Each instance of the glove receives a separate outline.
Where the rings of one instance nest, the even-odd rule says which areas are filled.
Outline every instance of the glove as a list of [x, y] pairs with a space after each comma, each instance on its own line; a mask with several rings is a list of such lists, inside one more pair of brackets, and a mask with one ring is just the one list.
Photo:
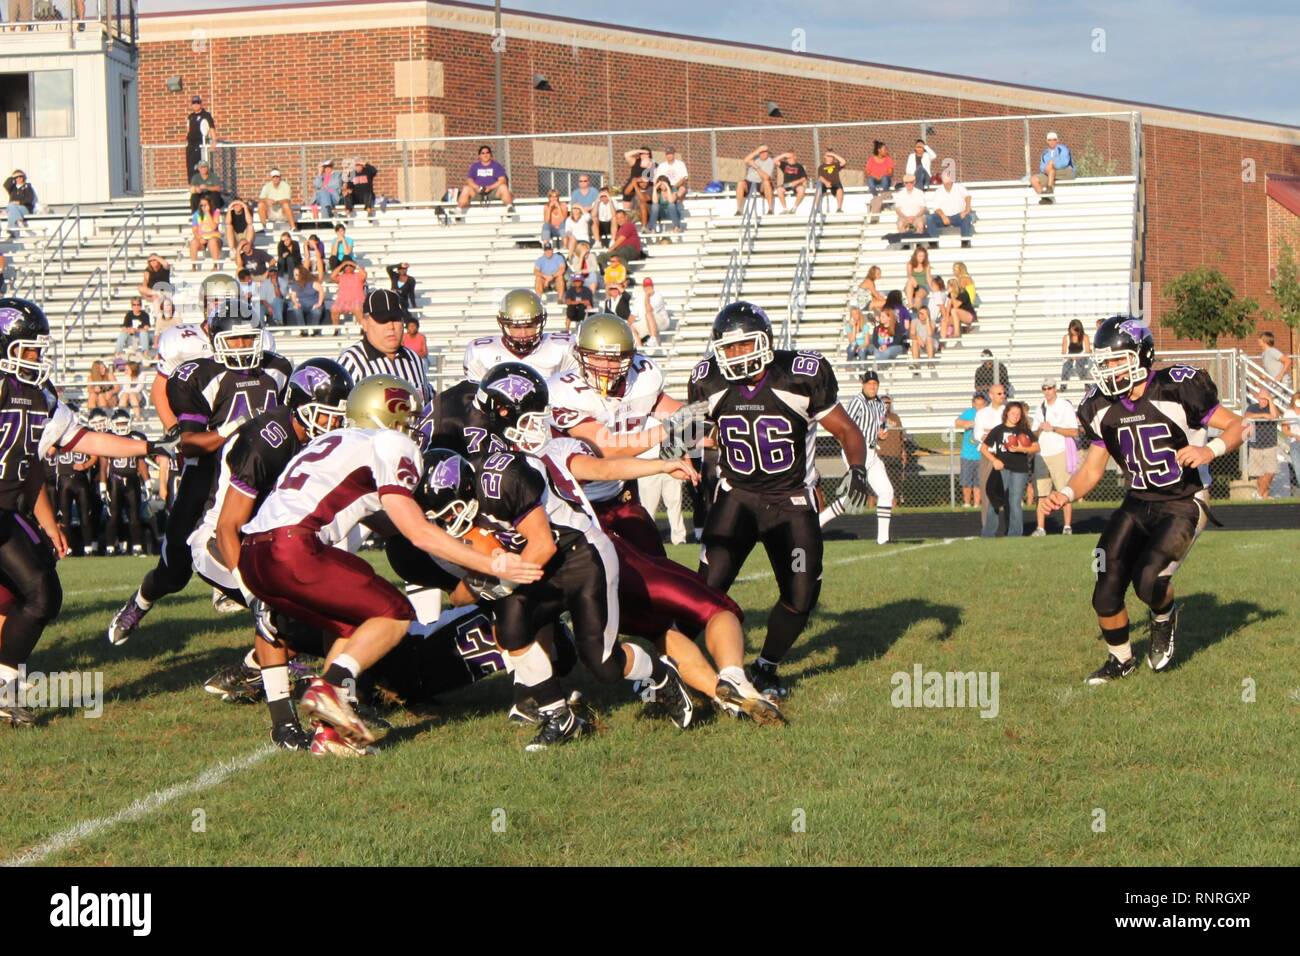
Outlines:
[[249, 419], [241, 417], [230, 420], [215, 430], [223, 439], [228, 438], [244, 424]]
[[494, 577], [479, 575], [471, 572], [463, 578], [466, 587], [479, 599], [490, 601], [504, 598], [513, 592], [515, 586]]
[[851, 508], [863, 508], [867, 501], [868, 489], [866, 469], [864, 465], [851, 465], [849, 473], [849, 486], [847, 494], [847, 501]]
[[147, 456], [152, 458], [158, 454], [163, 454], [173, 459], [179, 458], [180, 431], [178, 427], [173, 427], [157, 441], [149, 440], [147, 444]]
[[664, 435], [660, 445], [660, 458], [667, 460], [682, 458], [703, 435], [705, 418], [708, 410], [707, 402], [702, 401], [684, 405], [662, 422]]
[[272, 609], [266, 605], [258, 598], [250, 596], [249, 605], [254, 617], [256, 634], [269, 643], [275, 645], [279, 644], [278, 631], [272, 620]]

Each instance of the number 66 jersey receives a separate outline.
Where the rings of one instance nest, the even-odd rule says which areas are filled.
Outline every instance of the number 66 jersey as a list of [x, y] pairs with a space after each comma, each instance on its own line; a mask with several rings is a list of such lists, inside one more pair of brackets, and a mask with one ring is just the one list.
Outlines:
[[723, 377], [713, 356], [697, 364], [688, 387], [689, 402], [707, 401], [707, 419], [716, 426], [715, 437], [718, 445], [722, 488], [741, 488], [770, 500], [781, 499], [787, 505], [815, 507], [815, 446], [817, 423], [838, 405], [837, 380], [829, 362], [818, 353], [776, 350], [773, 359], [753, 385]]
[[1206, 445], [1206, 424], [1220, 404], [1215, 384], [1206, 371], [1188, 366], [1174, 366], [1150, 372], [1142, 397], [1134, 400], [1125, 397], [1109, 398], [1093, 385], [1078, 407], [1077, 414], [1084, 436], [1092, 442], [1102, 442], [1128, 478], [1129, 495], [1142, 500], [1157, 501], [1190, 497], [1210, 485], [1209, 467], [1186, 469], [1176, 461], [1177, 451], [1188, 446], [1200, 447]]

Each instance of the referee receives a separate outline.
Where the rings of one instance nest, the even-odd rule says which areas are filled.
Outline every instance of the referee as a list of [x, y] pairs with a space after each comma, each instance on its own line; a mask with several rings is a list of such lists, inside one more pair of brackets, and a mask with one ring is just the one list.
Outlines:
[[417, 390], [427, 404], [433, 397], [424, 360], [410, 349], [402, 345], [404, 323], [408, 316], [397, 293], [389, 289], [374, 289], [366, 296], [360, 323], [363, 335], [362, 340], [346, 348], [338, 357], [338, 362], [351, 373], [355, 381], [377, 374], [385, 374], [404, 380]]
[[[844, 404], [845, 411], [862, 432], [867, 445], [866, 465], [868, 484], [877, 497], [876, 515], [877, 519], [877, 543], [883, 545], [889, 543], [889, 528], [894, 497], [894, 490], [884, 464], [877, 451], [878, 442], [887, 432], [887, 407], [879, 395], [879, 379], [875, 370], [868, 370], [861, 375], [861, 392]], [[840, 497], [821, 513], [821, 521], [823, 525], [843, 511], [845, 502]]]

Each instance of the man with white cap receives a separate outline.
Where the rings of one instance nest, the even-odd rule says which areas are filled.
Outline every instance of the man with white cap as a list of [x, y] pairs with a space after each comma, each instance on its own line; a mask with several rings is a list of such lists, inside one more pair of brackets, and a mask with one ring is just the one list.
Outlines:
[[[1037, 509], [1035, 537], [1044, 536], [1046, 515], [1044, 503], [1053, 490], [1060, 492], [1080, 463], [1074, 440], [1080, 432], [1076, 410], [1069, 400], [1058, 395], [1057, 381], [1054, 376], [1047, 376], [1041, 384], [1043, 399], [1032, 412], [1032, 428], [1040, 447], [1035, 473], [1039, 504]], [[1072, 506], [1067, 504], [1063, 512], [1063, 534], [1071, 534]]]
[[258, 200], [258, 211], [264, 230], [271, 231], [270, 212], [273, 208], [283, 213], [290, 230], [296, 230], [297, 226], [293, 214], [291, 204], [291, 187], [283, 178], [278, 168], [272, 168], [269, 173], [270, 179], [261, 189]]
[[334, 165], [332, 159], [327, 159], [320, 164], [318, 175], [314, 177], [312, 185], [314, 192], [312, 200], [312, 205], [319, 208], [319, 215], [328, 218], [332, 216], [334, 207], [342, 201], [342, 174], [334, 169]]
[[1039, 173], [1031, 176], [1031, 184], [1035, 192], [1041, 194], [1040, 204], [1047, 204], [1053, 201], [1051, 197], [1057, 180], [1072, 180], [1075, 176], [1072, 154], [1067, 146], [1060, 142], [1056, 132], [1048, 131], [1046, 138], [1047, 147], [1041, 155]]

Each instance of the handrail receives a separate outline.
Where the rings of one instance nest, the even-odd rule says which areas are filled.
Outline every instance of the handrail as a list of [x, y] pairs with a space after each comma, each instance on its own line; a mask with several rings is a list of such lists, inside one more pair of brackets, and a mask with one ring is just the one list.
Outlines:
[[83, 345], [86, 340], [86, 311], [95, 303], [101, 320], [105, 310], [105, 275], [103, 267], [96, 267], [94, 271], [87, 279], [66, 311], [59, 356], [60, 374], [66, 376], [68, 369], [68, 343], [69, 337], [74, 328], [80, 328], [80, 340]]
[[757, 230], [758, 212], [758, 204], [761, 200], [761, 194], [756, 188], [747, 194], [742, 210], [741, 231], [737, 243], [730, 256], [719, 300], [719, 310], [730, 303], [740, 292], [744, 276], [744, 272], [751, 254]]
[[1273, 378], [1264, 367], [1243, 351], [1240, 356], [1241, 383], [1243, 388], [1243, 403], [1251, 401], [1260, 388], [1266, 389], [1273, 398], [1289, 408], [1295, 394], [1295, 390]]
[[[126, 281], [126, 270], [129, 259], [130, 239], [138, 233], [140, 255], [144, 254], [144, 236], [145, 222], [144, 203], [140, 202], [133, 208], [124, 221], [122, 228], [114, 235], [106, 252], [104, 268], [106, 280], [106, 295], [111, 298], [114, 294], [113, 279], [113, 267], [120, 259], [122, 262], [122, 280]], [[117, 247], [120, 239], [121, 245]]]
[[80, 204], [73, 204], [59, 221], [52, 232], [46, 237], [39, 247], [39, 252], [41, 260], [39, 290], [43, 297], [49, 292], [46, 274], [53, 257], [49, 247], [57, 241], [56, 251], [59, 259], [60, 273], [66, 268], [64, 252], [68, 237], [75, 229], [76, 237], [75, 249], [81, 246], [81, 217]]
[[791, 349], [796, 328], [802, 317], [811, 279], [812, 263], [825, 220], [825, 214], [822, 203], [825, 191], [823, 183], [819, 179], [813, 198], [813, 203], [809, 215], [804, 241], [792, 280], [790, 295], [788, 300], [784, 331], [782, 338], [784, 348]]

